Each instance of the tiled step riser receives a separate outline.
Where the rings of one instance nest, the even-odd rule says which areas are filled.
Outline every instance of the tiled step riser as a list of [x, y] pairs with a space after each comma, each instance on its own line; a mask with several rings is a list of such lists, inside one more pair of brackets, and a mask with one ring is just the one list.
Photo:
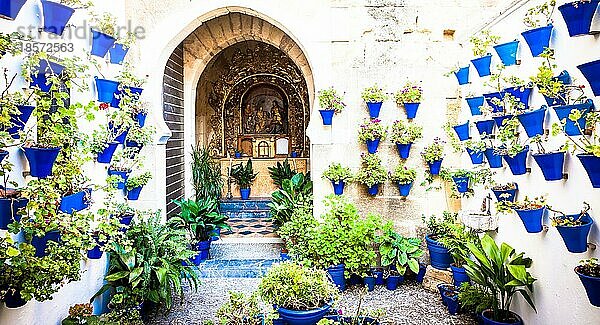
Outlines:
[[263, 276], [274, 263], [280, 262], [280, 259], [254, 259], [232, 260], [218, 260], [212, 259], [204, 262], [199, 265], [199, 275], [203, 278], [255, 278]]
[[267, 243], [255, 244], [253, 243], [249, 244], [223, 243], [218, 241], [211, 244], [210, 255], [212, 260], [272, 260], [279, 259], [282, 246], [282, 244], [275, 244]]
[[267, 211], [245, 211], [247, 210], [241, 211], [225, 211], [221, 210], [221, 213], [227, 216], [231, 219], [232, 218], [271, 218], [270, 211], [266, 210]]
[[238, 200], [232, 201], [222, 201], [220, 204], [220, 208], [222, 212], [227, 211], [250, 210], [255, 210], [253, 211], [259, 210], [268, 211], [269, 209], [268, 204], [272, 201], [268, 200], [250, 200], [246, 201]]

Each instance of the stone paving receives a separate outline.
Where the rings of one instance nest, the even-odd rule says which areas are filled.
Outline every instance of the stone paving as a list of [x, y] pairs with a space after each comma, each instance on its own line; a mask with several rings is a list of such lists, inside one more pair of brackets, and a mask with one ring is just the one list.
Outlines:
[[[374, 291], [367, 294], [364, 298], [363, 304], [366, 308], [383, 309], [387, 312], [381, 324], [390, 325], [428, 325], [433, 324], [464, 325], [477, 324], [469, 315], [450, 316], [442, 304], [438, 294], [424, 290], [420, 284], [409, 280], [395, 291], [389, 291], [382, 286], [378, 286]], [[176, 303], [171, 312], [165, 315], [155, 315], [148, 324], [163, 325], [202, 324], [206, 320], [214, 320], [214, 315], [219, 306], [225, 302], [227, 298], [228, 291], [233, 290], [249, 293], [256, 289], [261, 279], [252, 278], [246, 279], [232, 278], [226, 279], [220, 278], [218, 279], [202, 279], [202, 283], [197, 293], [186, 291], [186, 299], [182, 304]], [[347, 290], [343, 295], [336, 308], [340, 308], [350, 312], [355, 309], [358, 299], [358, 291], [356, 286]]]

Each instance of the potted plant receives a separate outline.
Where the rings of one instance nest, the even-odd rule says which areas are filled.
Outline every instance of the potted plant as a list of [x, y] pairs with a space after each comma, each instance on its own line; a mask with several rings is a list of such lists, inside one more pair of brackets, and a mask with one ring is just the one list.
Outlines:
[[[586, 123], [591, 130], [593, 130], [590, 136], [585, 135], [578, 137], [567, 136], [568, 140], [569, 140], [566, 145], [569, 148], [566, 150], [579, 151], [583, 153], [577, 154], [577, 156], [587, 173], [590, 180], [594, 188], [600, 188], [600, 144], [598, 135], [596, 133], [596, 127], [600, 119], [600, 113], [596, 112], [589, 112], [586, 116]], [[582, 112], [579, 110], [573, 110], [569, 116], [569, 120], [576, 122], [582, 118]]]
[[348, 325], [380, 325], [380, 319], [387, 313], [382, 309], [371, 310], [364, 308], [364, 298], [367, 292], [363, 287], [358, 292], [358, 302], [354, 312], [346, 312], [346, 310], [340, 309], [328, 316], [318, 322], [317, 325], [333, 325], [337, 324]]
[[468, 65], [465, 67], [457, 67], [450, 73], [453, 73], [457, 79], [459, 85], [464, 85], [469, 83], [469, 67]]
[[404, 88], [398, 91], [395, 95], [396, 104], [404, 106], [406, 111], [406, 115], [408, 119], [412, 119], [416, 118], [417, 111], [421, 102], [423, 94], [423, 90], [421, 86], [415, 83], [409, 81], [405, 84]]
[[130, 174], [139, 164], [139, 156], [132, 157], [128, 154], [123, 151], [119, 151], [114, 157], [107, 171], [108, 175], [113, 177], [114, 185], [116, 189], [123, 190], [125, 189], [125, 185]]
[[469, 191], [475, 177], [475, 173], [464, 169], [450, 170], [446, 169], [442, 169], [440, 173], [442, 179], [448, 181], [453, 182], [455, 186], [455, 190], [460, 194], [466, 193]]
[[393, 291], [397, 288], [398, 284], [403, 282], [405, 274], [408, 268], [415, 273], [419, 273], [419, 266], [418, 259], [425, 254], [421, 248], [421, 240], [417, 238], [406, 238], [395, 232], [391, 224], [384, 225], [383, 236], [378, 237], [377, 242], [379, 245], [379, 249], [381, 256], [381, 265], [388, 268], [386, 284], [386, 288]]
[[141, 128], [145, 127], [147, 117], [148, 115], [148, 102], [141, 100], [137, 99], [139, 100], [133, 100], [129, 105], [129, 109], [131, 110], [131, 114], [133, 118], [137, 123], [137, 125]]
[[450, 266], [451, 269], [455, 287], [460, 288], [463, 283], [469, 283], [470, 279], [468, 276], [464, 267], [467, 263], [466, 261], [470, 258], [470, 254], [468, 244], [479, 245], [479, 238], [474, 230], [469, 230], [463, 223], [449, 223], [447, 229], [447, 233], [438, 240], [443, 246], [447, 248], [451, 255], [453, 262]]
[[76, 9], [86, 9], [94, 5], [91, 1], [83, 0], [55, 0], [57, 1], [42, 0], [42, 8], [44, 20], [43, 30], [46, 32], [55, 34], [62, 35], [66, 26]]
[[539, 91], [544, 97], [549, 106], [566, 105], [565, 97], [568, 95], [567, 90], [567, 86], [571, 85], [572, 79], [567, 71], [563, 71], [557, 76], [554, 75], [554, 71], [558, 66], [555, 61], [554, 50], [550, 49], [547, 49], [539, 56], [544, 59], [539, 67], [536, 75], [530, 77], [530, 80], [537, 86]]
[[423, 221], [427, 228], [426, 242], [428, 247], [431, 264], [432, 267], [443, 270], [448, 269], [452, 261], [452, 257], [448, 249], [439, 241], [450, 233], [450, 226], [458, 222], [457, 215], [449, 212], [445, 211], [442, 217], [431, 216], [427, 218], [423, 215]]
[[504, 159], [508, 165], [513, 175], [524, 175], [527, 171], [526, 163], [529, 150], [529, 146], [520, 142], [519, 137], [519, 124], [516, 119], [512, 119], [505, 122], [498, 135], [498, 139], [503, 143], [498, 152]]
[[517, 118], [524, 128], [529, 139], [538, 135], [543, 135], [545, 132], [544, 127], [544, 123], [546, 112], [546, 108], [547, 107], [543, 106], [539, 109], [533, 110], [519, 114]]
[[460, 141], [465, 141], [470, 139], [469, 126], [469, 121], [466, 121], [468, 122], [459, 125], [453, 126], [453, 128], [457, 135]]
[[384, 92], [382, 88], [381, 89], [376, 83], [374, 86], [370, 87], [364, 89], [361, 96], [363, 100], [367, 105], [369, 110], [369, 114], [371, 119], [375, 119], [379, 117], [381, 107], [383, 103], [388, 97]]
[[472, 243], [467, 245], [470, 251], [475, 256], [474, 260], [467, 259], [465, 268], [471, 280], [479, 285], [489, 292], [493, 300], [492, 308], [482, 311], [483, 324], [487, 325], [510, 324], [522, 324], [521, 318], [510, 310], [513, 299], [517, 293], [535, 310], [535, 306], [530, 293], [533, 289], [533, 284], [536, 280], [527, 270], [532, 265], [532, 260], [524, 256], [524, 253], [517, 253], [509, 244], [503, 243], [499, 247], [487, 233], [481, 240], [481, 249]]
[[279, 162], [274, 166], [268, 168], [269, 173], [272, 180], [274, 184], [281, 188], [284, 180], [290, 179], [298, 173], [295, 169], [292, 169], [288, 159], [284, 159], [283, 163]]
[[595, 32], [591, 32], [590, 27], [591, 29], [592, 19], [600, 1], [596, 0], [579, 0], [568, 3], [566, 3], [558, 7], [558, 8], [562, 15], [567, 26], [567, 28], [571, 37], [591, 34], [595, 34]]
[[416, 169], [412, 168], [408, 168], [402, 164], [399, 164], [395, 169], [393, 173], [389, 172], [389, 179], [397, 184], [399, 191], [400, 195], [404, 197], [408, 196], [416, 178], [417, 173]]
[[[586, 117], [589, 112], [594, 111], [595, 107], [593, 101], [584, 97], [576, 99], [572, 104], [566, 105], [554, 106], [553, 108], [560, 121], [560, 124], [565, 134], [569, 136], [580, 136], [587, 130]], [[581, 113], [578, 120], [573, 121], [568, 117], [574, 109]]]
[[105, 163], [110, 164], [112, 160], [114, 154], [119, 144], [118, 142], [114, 141], [115, 138], [113, 133], [108, 130], [104, 128], [100, 130], [94, 130], [92, 134], [91, 138], [88, 143], [91, 152], [96, 155], [96, 160], [100, 163]]
[[[566, 148], [564, 146], [556, 151], [550, 152], [546, 152], [543, 143], [548, 141], [548, 136], [536, 136], [530, 140], [537, 145], [537, 153], [533, 153], [532, 156], [542, 171], [543, 174], [546, 181], [554, 181], [563, 179], [563, 169], [565, 158]], [[557, 135], [561, 130], [555, 124], [552, 131], [553, 135]]]
[[92, 22], [93, 27], [89, 30], [91, 31], [92, 41], [91, 55], [97, 56], [103, 58], [113, 46], [116, 40], [116, 28], [115, 28], [117, 20], [115, 16], [106, 12], [100, 16], [92, 15]]
[[233, 166], [230, 172], [231, 176], [234, 180], [240, 189], [240, 193], [242, 200], [248, 200], [250, 195], [251, 186], [259, 173], [254, 173], [252, 165], [252, 161], [253, 160], [249, 159], [245, 166], [243, 162], [242, 162]]
[[322, 177], [328, 180], [332, 183], [334, 190], [335, 195], [342, 195], [344, 190], [345, 182], [352, 180], [352, 175], [351, 171], [348, 167], [344, 167], [339, 163], [332, 163], [323, 173]]
[[590, 206], [584, 201], [584, 209], [578, 214], [567, 215], [563, 212], [548, 208], [549, 210], [558, 214], [559, 215], [552, 218], [552, 225], [556, 227], [563, 240], [568, 251], [572, 253], [582, 253], [587, 251], [587, 238], [594, 221], [589, 214]]
[[171, 218], [172, 222], [179, 227], [187, 231], [191, 241], [191, 245], [196, 254], [192, 259], [193, 265], [199, 265], [200, 262], [209, 258], [209, 252], [211, 241], [211, 237], [216, 234], [217, 229], [230, 229], [226, 222], [228, 217], [218, 212], [218, 202], [212, 198], [208, 198], [197, 201], [189, 199], [188, 200], [182, 199], [173, 202], [182, 209], [177, 217]]
[[486, 150], [487, 146], [485, 142], [481, 141], [468, 140], [463, 144], [468, 154], [473, 165], [479, 165], [483, 164], [484, 160], [484, 154]]
[[510, 66], [518, 64], [517, 56], [517, 52], [519, 47], [519, 40], [515, 40], [510, 42], [505, 43], [494, 46], [494, 48], [501, 60], [504, 66]]
[[481, 108], [484, 104], [485, 100], [485, 97], [481, 96], [477, 96], [471, 93], [465, 99], [469, 107], [472, 116], [475, 116], [482, 115]]
[[489, 52], [490, 48], [498, 43], [501, 37], [490, 34], [492, 33], [488, 30], [480, 31], [480, 37], [476, 36], [471, 36], [470, 41], [472, 45], [472, 50], [475, 57], [478, 58], [471, 60], [477, 71], [480, 77], [490, 76], [490, 68], [492, 56]]
[[491, 189], [498, 201], [503, 201], [514, 202], [515, 199], [518, 191], [518, 187], [517, 183], [506, 183], [508, 184], [503, 184], [497, 185], [491, 188]]
[[327, 275], [324, 271], [301, 266], [292, 262], [284, 262], [271, 267], [266, 275], [262, 279], [258, 289], [259, 295], [267, 304], [272, 305], [282, 319], [291, 325], [315, 324], [319, 321], [328, 313], [332, 303], [337, 297], [337, 290], [333, 284], [327, 279]]
[[493, 146], [491, 146], [486, 148], [484, 154], [490, 168], [494, 169], [503, 167], [503, 161], [500, 148]]
[[496, 206], [498, 212], [503, 212], [511, 209], [515, 211], [522, 221], [525, 228], [528, 233], [540, 233], [543, 229], [543, 221], [547, 206], [546, 202], [544, 197], [536, 197], [532, 199], [526, 198], [522, 201], [513, 202], [506, 200], [498, 201]]
[[15, 19], [25, 3], [26, 3], [26, 0], [5, 0], [0, 2], [0, 17], [11, 20]]
[[152, 173], [146, 172], [138, 176], [129, 177], [126, 182], [127, 198], [129, 200], [138, 200], [142, 189], [152, 178]]
[[96, 86], [97, 94], [97, 98], [99, 102], [107, 103], [111, 103], [113, 99], [114, 95], [118, 91], [119, 83], [118, 81], [110, 80], [96, 77], [94, 77]]
[[588, 298], [590, 302], [593, 306], [600, 307], [600, 264], [597, 258], [591, 258], [589, 259], [580, 261], [579, 265], [574, 269], [575, 272], [579, 277], [586, 291]]
[[377, 155], [373, 154], [366, 154], [362, 153], [361, 156], [361, 166], [354, 179], [358, 182], [366, 186], [368, 190], [369, 195], [375, 196], [379, 191], [379, 185], [383, 183], [387, 180], [387, 173], [382, 164], [381, 159]]
[[109, 49], [110, 57], [110, 63], [115, 64], [122, 65], [127, 54], [132, 45], [135, 43], [136, 37], [134, 33], [128, 32], [123, 37], [119, 37], [115, 42], [112, 48]]
[[429, 167], [429, 171], [431, 175], [438, 175], [439, 173], [444, 156], [444, 143], [439, 137], [435, 137], [433, 143], [432, 143], [424, 148], [424, 149], [421, 153], [421, 155]]
[[0, 175], [2, 183], [2, 187], [0, 189], [0, 229], [4, 230], [8, 230], [8, 226], [14, 221], [19, 221], [21, 217], [21, 210], [27, 207], [28, 199], [22, 196], [22, 192], [19, 190], [9, 188], [8, 186], [16, 187], [19, 185], [15, 182], [9, 181], [10, 173], [13, 169], [14, 166], [8, 161], [0, 162]]
[[254, 291], [250, 296], [240, 292], [231, 291], [228, 293], [229, 297], [227, 302], [219, 307], [216, 312], [216, 316], [220, 323], [218, 324], [262, 325], [264, 321], [265, 313], [263, 313], [258, 300], [258, 294]]
[[392, 128], [391, 140], [395, 143], [399, 154], [401, 159], [408, 159], [410, 152], [411, 147], [413, 143], [417, 140], [422, 138], [423, 127], [413, 123], [406, 123], [400, 120], [398, 120], [393, 123]]
[[380, 119], [373, 119], [364, 122], [360, 127], [358, 135], [360, 141], [366, 143], [369, 154], [376, 154], [380, 141], [384, 141], [387, 136], [387, 127], [383, 126]]
[[295, 211], [310, 206], [312, 207], [313, 191], [313, 183], [309, 174], [298, 173], [290, 179], [283, 180], [282, 185], [280, 189], [272, 193], [271, 203], [269, 203], [270, 213], [276, 226], [280, 226], [289, 221]]
[[529, 9], [526, 14], [523, 20], [525, 26], [530, 29], [522, 33], [521, 33], [528, 45], [533, 56], [536, 57], [543, 53], [545, 49], [550, 47], [550, 40], [553, 28], [552, 22], [551, 18], [554, 12], [556, 5], [556, 0], [551, 0], [547, 2]]
[[148, 145], [152, 143], [152, 138], [154, 134], [154, 129], [149, 127], [145, 128], [140, 127], [136, 124], [129, 129], [126, 135], [125, 144], [125, 151], [132, 157], [136, 155], [141, 151], [143, 147]]
[[130, 102], [138, 100], [142, 94], [144, 88], [142, 88], [146, 81], [146, 79], [144, 78], [137, 77], [133, 71], [133, 67], [129, 64], [125, 63], [122, 68], [121, 73], [115, 80], [119, 82], [119, 86], [117, 90], [114, 94], [112, 101], [110, 103], [111, 107], [120, 108], [122, 101]]
[[334, 114], [341, 113], [346, 106], [344, 102], [342, 97], [338, 95], [336, 90], [332, 87], [325, 90], [319, 91], [318, 96], [320, 107], [323, 109], [319, 110], [321, 115], [324, 125], [332, 125], [332, 119]]

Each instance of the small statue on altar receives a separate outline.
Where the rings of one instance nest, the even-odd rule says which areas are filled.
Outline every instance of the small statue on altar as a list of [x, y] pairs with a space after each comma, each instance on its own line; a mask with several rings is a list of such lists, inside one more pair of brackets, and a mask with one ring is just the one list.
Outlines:
[[281, 108], [276, 101], [273, 101], [272, 107], [271, 110], [272, 116], [271, 129], [271, 133], [274, 134], [280, 134], [285, 132], [282, 115], [281, 112]]
[[244, 113], [245, 117], [244, 132], [250, 134], [255, 132], [256, 124], [256, 122], [254, 114], [254, 110], [252, 107], [251, 103], [248, 103], [245, 108]]

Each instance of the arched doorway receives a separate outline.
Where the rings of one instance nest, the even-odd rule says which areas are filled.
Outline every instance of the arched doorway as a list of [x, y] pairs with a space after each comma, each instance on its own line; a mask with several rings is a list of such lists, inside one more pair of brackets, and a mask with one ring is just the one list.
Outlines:
[[[191, 187], [188, 183], [190, 172], [189, 151], [192, 145], [198, 143], [210, 148], [215, 158], [224, 160], [234, 155], [235, 151], [241, 151], [248, 157], [277, 160], [293, 155], [299, 157], [300, 170], [308, 170], [310, 146], [306, 133], [310, 115], [310, 104], [314, 94], [312, 75], [306, 56], [294, 39], [271, 22], [250, 14], [247, 10], [243, 13], [230, 11], [204, 22], [183, 41], [168, 61], [163, 82], [164, 118], [173, 136], [168, 141], [165, 155], [166, 167], [166, 194], [167, 212], [169, 216], [177, 213], [177, 207], [169, 203], [174, 199], [191, 195]], [[270, 179], [259, 180], [257, 193], [266, 195], [272, 191]], [[179, 80], [179, 72], [170, 68], [179, 58], [176, 53], [180, 47], [182, 52], [183, 77]], [[171, 92], [183, 90], [181, 107], [170, 105]], [[263, 164], [261, 174], [268, 177], [267, 164]], [[180, 89], [178, 81], [183, 81]]]

